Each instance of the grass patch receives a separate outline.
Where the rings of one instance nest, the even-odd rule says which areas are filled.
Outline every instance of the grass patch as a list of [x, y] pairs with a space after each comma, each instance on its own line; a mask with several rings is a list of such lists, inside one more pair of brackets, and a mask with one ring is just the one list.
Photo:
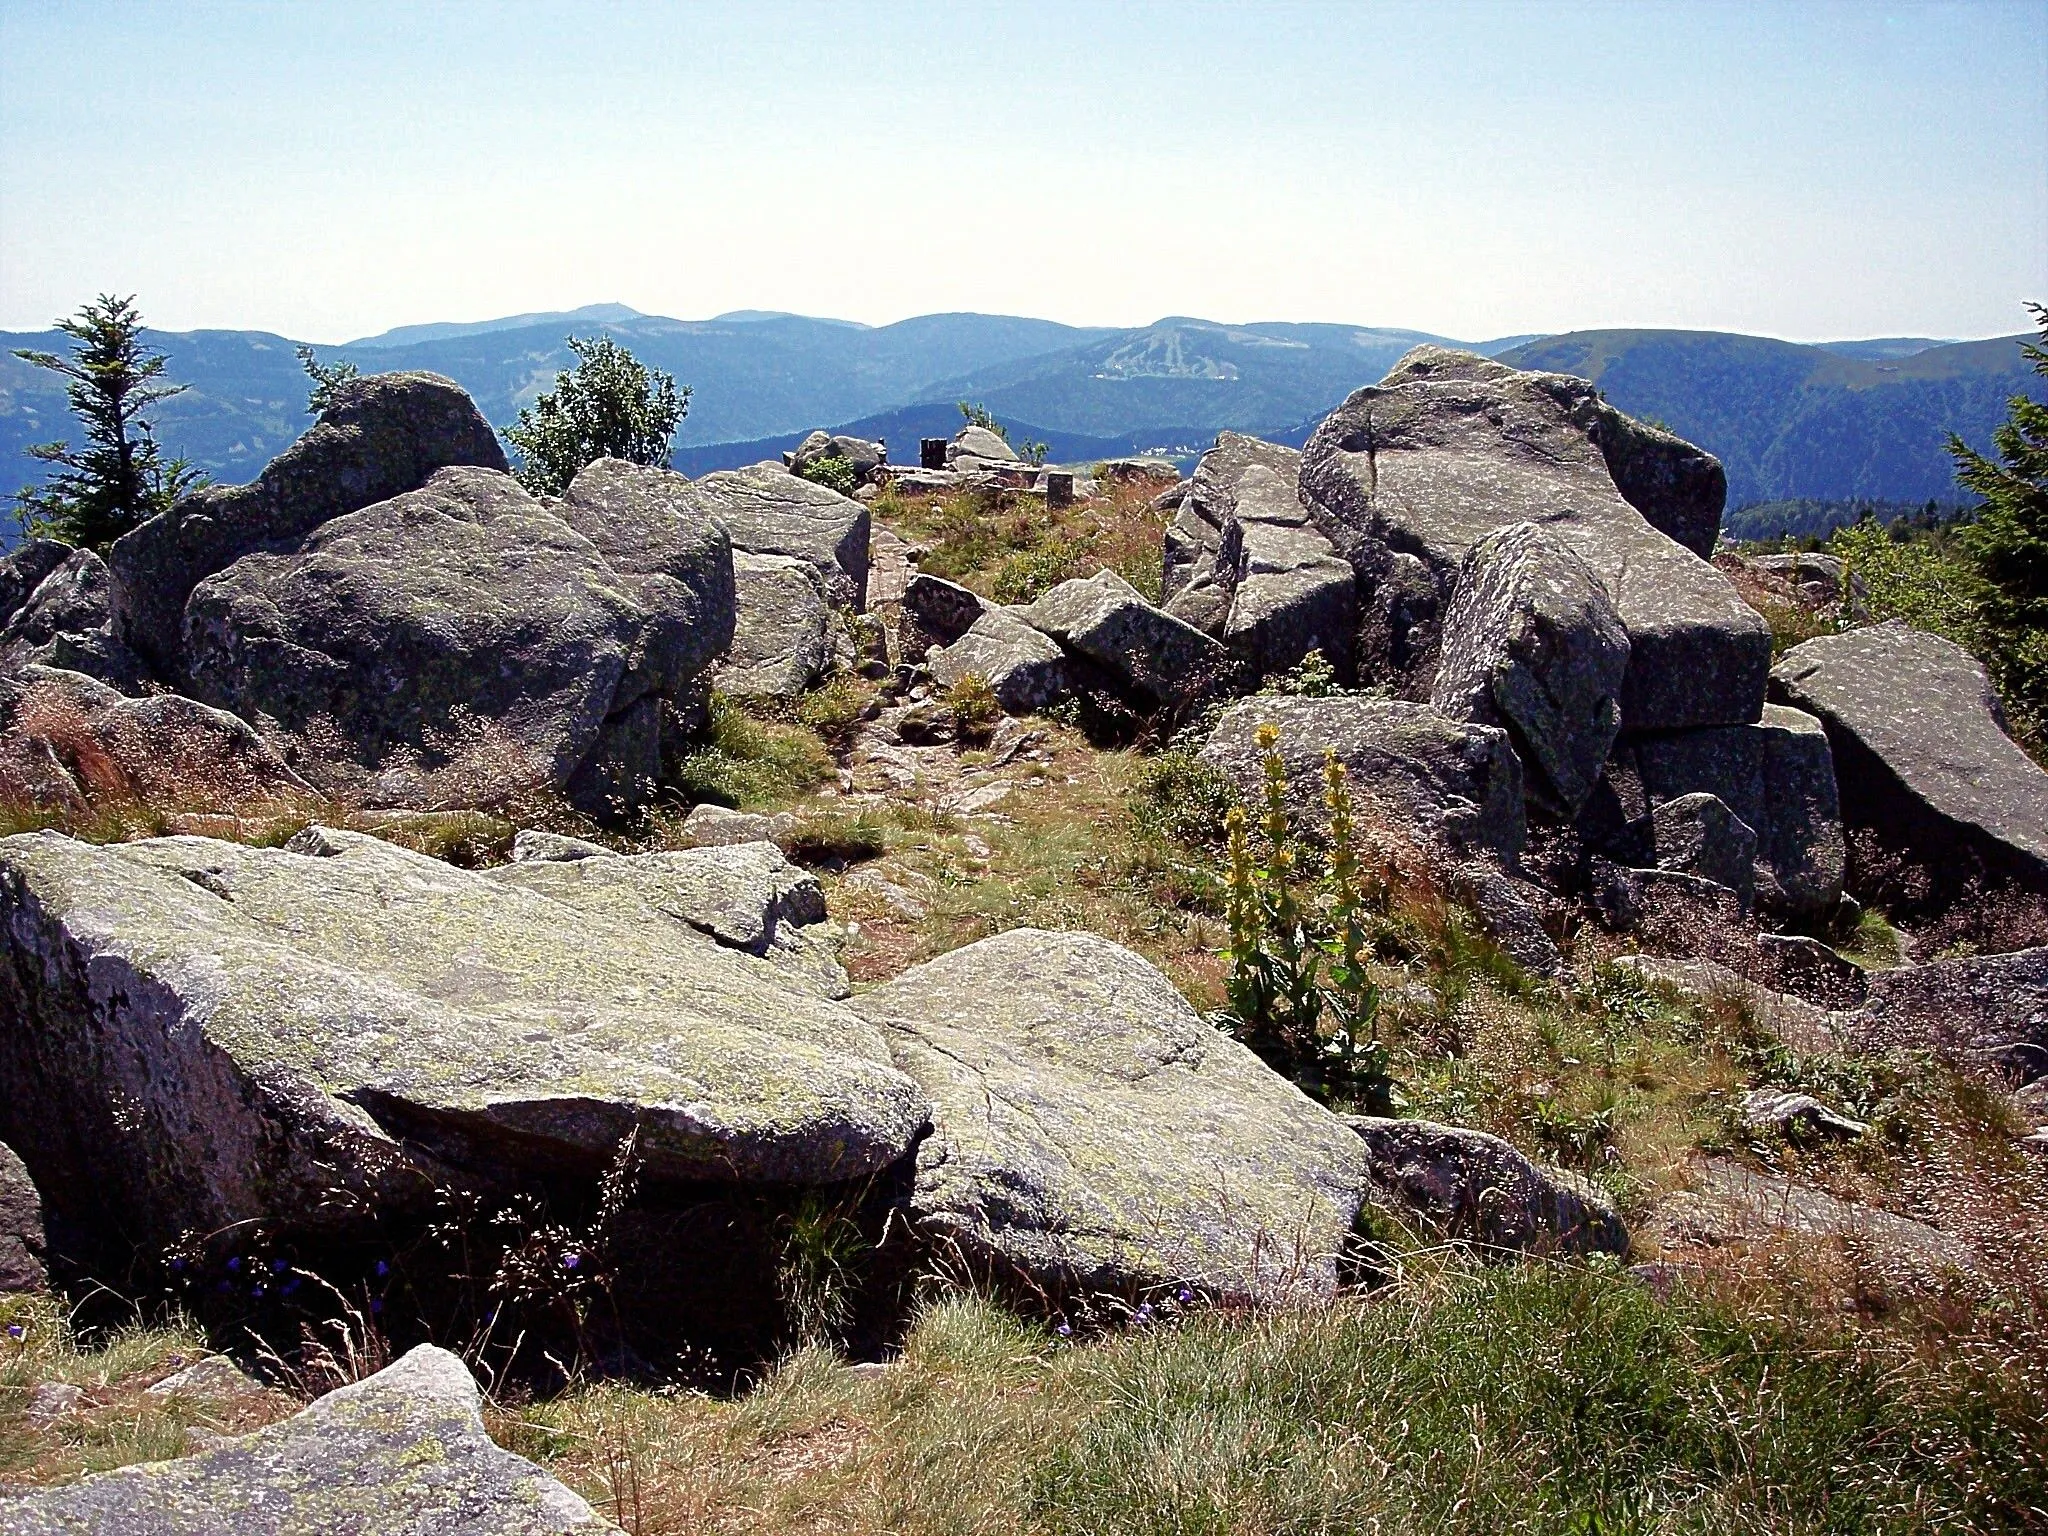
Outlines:
[[727, 696], [714, 692], [709, 705], [705, 743], [682, 758], [677, 769], [678, 783], [690, 800], [750, 810], [788, 800], [833, 775], [834, 761], [817, 731], [805, 725], [756, 718]]

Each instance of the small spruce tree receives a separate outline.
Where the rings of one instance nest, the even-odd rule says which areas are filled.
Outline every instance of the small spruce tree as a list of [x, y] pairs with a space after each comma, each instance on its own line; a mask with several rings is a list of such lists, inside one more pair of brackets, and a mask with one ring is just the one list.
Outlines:
[[308, 399], [307, 410], [318, 417], [334, 404], [336, 391], [340, 385], [358, 375], [357, 365], [347, 361], [325, 364], [319, 362], [312, 347], [303, 344], [296, 347], [296, 354], [303, 368], [313, 383]]
[[[2011, 628], [2048, 626], [2048, 403], [2017, 394], [2008, 400], [2009, 417], [1993, 434], [1998, 461], [1976, 452], [1951, 432], [1947, 448], [1957, 462], [1959, 481], [1982, 500], [1975, 519], [1959, 536], [1997, 592], [1989, 604], [1992, 621]], [[2021, 345], [2036, 374], [2048, 378], [2048, 306], [2030, 304], [2039, 334], [2038, 343]]]
[[167, 358], [142, 340], [143, 321], [133, 299], [104, 295], [55, 327], [75, 341], [69, 356], [24, 349], [14, 355], [65, 377], [68, 405], [84, 429], [87, 445], [76, 450], [63, 440], [29, 446], [29, 454], [54, 468], [41, 484], [24, 488], [16, 495], [17, 519], [24, 533], [56, 538], [78, 546], [104, 551], [113, 541], [207, 481], [184, 457], [164, 458], [144, 411], [190, 387], [163, 380]]
[[580, 469], [600, 458], [613, 457], [647, 465], [667, 465], [675, 431], [687, 413], [691, 387], [677, 385], [672, 375], [648, 368], [608, 335], [592, 339], [567, 338], [579, 362], [558, 374], [554, 388], [520, 411], [517, 422], [503, 434], [522, 459], [514, 474], [535, 495], [560, 495]]

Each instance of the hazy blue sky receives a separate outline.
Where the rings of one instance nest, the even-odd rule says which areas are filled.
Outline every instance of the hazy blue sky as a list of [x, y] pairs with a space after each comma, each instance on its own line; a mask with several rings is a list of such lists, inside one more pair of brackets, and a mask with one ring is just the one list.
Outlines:
[[138, 293], [153, 324], [261, 328], [332, 342], [399, 324], [617, 301], [684, 317], [754, 306], [877, 321], [959, 308], [1128, 325], [1168, 314], [1406, 325], [1465, 338], [1618, 324], [1723, 328], [1796, 337], [1999, 334], [2022, 328], [2022, 299], [2048, 297], [2048, 0], [1966, 4], [1663, 4], [765, 5], [365, 3], [0, 3], [0, 327], [36, 327], [102, 289]]

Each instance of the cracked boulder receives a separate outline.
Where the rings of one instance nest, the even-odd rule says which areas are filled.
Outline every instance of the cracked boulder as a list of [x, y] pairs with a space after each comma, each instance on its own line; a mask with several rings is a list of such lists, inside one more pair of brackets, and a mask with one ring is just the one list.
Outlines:
[[1447, 716], [1507, 727], [1530, 774], [1529, 788], [1569, 816], [1590, 796], [1620, 725], [1620, 699], [1630, 655], [1630, 640], [1600, 578], [1570, 546], [1541, 524], [1523, 521], [1488, 534], [1473, 545], [1462, 562], [1456, 588], [1442, 621], [1441, 656], [1430, 702]]
[[[199, 584], [186, 608], [186, 651], [194, 692], [291, 745], [295, 767], [321, 787], [383, 805], [473, 805], [530, 787], [562, 787], [595, 815], [645, 800], [659, 771], [662, 708], [729, 639], [732, 624], [730, 554], [717, 526], [683, 516], [659, 473], [621, 465], [591, 483], [587, 470], [549, 511], [509, 476], [480, 469], [443, 469], [424, 488], [327, 521], [289, 550], [248, 555]], [[573, 523], [608, 524], [617, 564]]]
[[174, 683], [184, 682], [184, 613], [188, 598], [201, 581], [251, 552], [296, 542], [325, 522], [419, 488], [445, 466], [471, 466], [503, 472], [508, 465], [494, 431], [459, 385], [431, 372], [403, 372], [364, 376], [343, 382], [316, 424], [247, 486], [206, 486], [117, 540], [107, 558], [112, 577], [111, 602], [119, 634], [159, 676]]
[[1279, 728], [1277, 747], [1288, 775], [1290, 808], [1303, 826], [1320, 830], [1326, 822], [1322, 768], [1326, 749], [1346, 765], [1353, 793], [1419, 841], [1437, 844], [1452, 853], [1480, 853], [1512, 866], [1526, 839], [1522, 768], [1506, 733], [1497, 727], [1449, 719], [1424, 704], [1372, 698], [1274, 696], [1242, 700], [1223, 713], [1200, 754], [1201, 760], [1231, 776], [1251, 804], [1260, 802], [1263, 760], [1256, 739], [1259, 725], [1271, 722]]
[[482, 1395], [462, 1359], [433, 1345], [420, 1345], [383, 1370], [326, 1395], [287, 1420], [245, 1436], [224, 1439], [189, 1457], [127, 1467], [59, 1488], [0, 1490], [0, 1531], [10, 1536], [212, 1536], [229, 1531], [245, 1536], [547, 1536], [616, 1531], [580, 1497], [533, 1463], [494, 1444], [481, 1417]]
[[1238, 486], [1247, 471], [1255, 466], [1270, 472], [1292, 491], [1298, 478], [1300, 450], [1225, 430], [1218, 434], [1215, 445], [1203, 454], [1182, 493], [1163, 540], [1162, 593], [1166, 610], [1211, 633], [1218, 633], [1236, 581], [1239, 552], [1237, 537], [1231, 530], [1238, 513]]
[[773, 870], [733, 870], [705, 855], [521, 865], [493, 874], [465, 871], [368, 836], [314, 828], [285, 850], [174, 836], [100, 848], [50, 833], [0, 838], [0, 1082], [0, 1134], [36, 1169], [54, 1220], [116, 1257], [130, 1244], [157, 1251], [188, 1229], [210, 1233], [242, 1220], [347, 1238], [366, 1209], [414, 1213], [437, 1186], [487, 1192], [547, 1170], [599, 1168], [633, 1126], [640, 1126], [647, 1179], [807, 1185], [867, 1176], [901, 1159], [927, 1119], [926, 1094], [893, 1066], [882, 1031], [743, 949], [803, 915], [802, 879]]
[[718, 688], [736, 697], [795, 699], [823, 679], [832, 662], [832, 610], [815, 565], [796, 557], [740, 553], [732, 557], [736, 589], [736, 616], [730, 651], [718, 671]]
[[[142, 692], [147, 670], [114, 630], [110, 607], [110, 575], [103, 559], [88, 549], [69, 551], [39, 579], [0, 629], [0, 673], [15, 672], [28, 665], [59, 668], [94, 677], [128, 694]], [[25, 574], [53, 547], [48, 541], [33, 541], [16, 565], [16, 573]]]
[[1723, 574], [1702, 558], [1707, 506], [1720, 493], [1718, 464], [1698, 450], [1611, 411], [1588, 382], [1563, 375], [1521, 372], [1475, 355], [1426, 346], [1413, 350], [1377, 385], [1358, 390], [1321, 424], [1303, 452], [1300, 486], [1303, 501], [1358, 575], [1363, 624], [1360, 676], [1386, 677], [1413, 689], [1427, 680], [1434, 658], [1406, 653], [1429, 638], [1428, 594], [1408, 591], [1424, 575], [1442, 605], [1470, 549], [1497, 529], [1525, 520], [1540, 523], [1579, 555], [1604, 584], [1631, 642], [1620, 702], [1623, 729], [1643, 730], [1754, 722], [1762, 705], [1771, 649], [1768, 629]]
[[1141, 1291], [1181, 1285], [1224, 1300], [1306, 1300], [1329, 1295], [1339, 1282], [1368, 1180], [1364, 1148], [1343, 1123], [1194, 1012], [1163, 975], [1140, 957], [1094, 935], [1018, 929], [967, 945], [856, 998], [851, 1006], [885, 1033], [897, 1063], [933, 1101], [933, 1131], [919, 1147], [910, 1211], [924, 1233], [977, 1273], [1022, 1280], [1044, 1292]]
[[1843, 816], [1851, 826], [1870, 829], [1881, 844], [1928, 868], [1940, 886], [1953, 891], [1978, 872], [2048, 891], [2048, 775], [2007, 736], [1985, 669], [1962, 648], [1938, 636], [1894, 622], [1811, 639], [1787, 651], [1771, 674], [1774, 697], [1820, 718], [1832, 750]]
[[1015, 610], [1018, 617], [1059, 644], [1066, 651], [1099, 669], [1121, 695], [1144, 708], [1180, 705], [1211, 690], [1230, 668], [1226, 651], [1214, 638], [1157, 608], [1114, 572], [1106, 569], [1089, 578], [1063, 581], [1030, 606]]
[[1353, 643], [1357, 626], [1353, 571], [1311, 523], [1295, 494], [1294, 481], [1256, 463], [1248, 467], [1236, 485], [1237, 571], [1219, 636], [1250, 677], [1259, 678], [1288, 671], [1317, 650], [1343, 678], [1351, 676]]
[[1871, 973], [1862, 1009], [1838, 1016], [1842, 1028], [1864, 1045], [1920, 1049], [1933, 1047], [1994, 1068], [2013, 1081], [2024, 1083], [2048, 1078], [2048, 946], [2002, 954], [1959, 957]]
[[1041, 711], [1065, 698], [1069, 689], [1069, 666], [1065, 654], [1051, 639], [1004, 608], [986, 610], [955, 642], [929, 652], [925, 662], [935, 680], [950, 686], [973, 673], [988, 682], [1004, 711], [1015, 716]]
[[0, 1292], [40, 1291], [48, 1281], [45, 1260], [47, 1251], [41, 1197], [20, 1157], [5, 1143], [0, 1141]]
[[833, 605], [857, 611], [865, 610], [871, 531], [871, 513], [860, 503], [789, 471], [780, 463], [769, 461], [740, 469], [714, 472], [691, 483], [691, 493], [703, 514], [717, 519], [728, 530], [733, 549], [755, 555], [783, 556], [804, 560], [815, 569]]

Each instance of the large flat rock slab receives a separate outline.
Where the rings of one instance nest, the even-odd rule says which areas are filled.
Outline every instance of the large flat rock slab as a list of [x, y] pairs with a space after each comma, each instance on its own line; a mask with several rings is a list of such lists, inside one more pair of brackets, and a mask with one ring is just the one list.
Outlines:
[[861, 1017], [688, 925], [648, 915], [639, 896], [612, 911], [436, 861], [370, 837], [318, 828], [284, 851], [181, 836], [99, 848], [49, 833], [0, 839], [0, 1081], [0, 1135], [24, 1155], [55, 1212], [76, 1226], [147, 1244], [256, 1217], [288, 1226], [349, 1222], [350, 1195], [409, 1209], [437, 1182], [475, 1187], [545, 1169], [594, 1170], [638, 1124], [650, 1178], [808, 1184], [863, 1176], [900, 1159], [926, 1119], [925, 1094], [892, 1066], [884, 1038]]
[[1771, 674], [1774, 697], [1820, 718], [1831, 744], [1844, 816], [1851, 825], [1872, 828], [1886, 845], [1907, 853], [1942, 877], [1962, 877], [1961, 860], [1975, 861], [1995, 877], [2017, 877], [2038, 888], [2048, 888], [2048, 776], [2001, 730], [1994, 693], [1983, 666], [1951, 641], [1895, 622], [1808, 640], [1786, 652]]
[[[1497, 529], [1519, 521], [1539, 522], [1576, 551], [1602, 580], [1627, 630], [1632, 649], [1621, 701], [1623, 729], [1664, 729], [1754, 721], [1762, 705], [1770, 662], [1769, 630], [1723, 575], [1630, 502], [1599, 442], [1605, 437], [1634, 444], [1630, 485], [1660, 515], [1669, 510], [1659, 484], [1677, 485], [1677, 460], [1707, 457], [1672, 438], [1662, 456], [1654, 430], [1619, 418], [1586, 382], [1561, 375], [1524, 373], [1473, 355], [1424, 346], [1408, 354], [1379, 385], [1359, 390], [1321, 424], [1304, 451], [1300, 483], [1302, 499], [1360, 575], [1362, 606], [1373, 607], [1381, 585], [1412, 580], [1400, 557], [1419, 560], [1437, 589], [1439, 613], [1470, 547]], [[1408, 672], [1386, 658], [1361, 657], [1362, 674], [1380, 659], [1388, 672]]]
[[422, 1344], [382, 1371], [328, 1394], [288, 1420], [183, 1459], [132, 1466], [54, 1490], [0, 1493], [0, 1536], [428, 1536], [553, 1536], [616, 1531], [579, 1496], [532, 1463], [493, 1444], [481, 1419], [481, 1394], [463, 1361], [445, 1350]]
[[1369, 1180], [1365, 1151], [1350, 1130], [1239, 1044], [1204, 1023], [1161, 973], [1140, 957], [1094, 935], [1019, 929], [957, 949], [855, 999], [852, 1006], [886, 1032], [898, 1064], [931, 1094], [935, 1129], [920, 1146], [911, 1206], [922, 1227], [977, 1269], [1022, 1277], [1047, 1289], [1136, 1289], [1184, 1285], [1221, 1298], [1302, 1300], [1332, 1292]]

